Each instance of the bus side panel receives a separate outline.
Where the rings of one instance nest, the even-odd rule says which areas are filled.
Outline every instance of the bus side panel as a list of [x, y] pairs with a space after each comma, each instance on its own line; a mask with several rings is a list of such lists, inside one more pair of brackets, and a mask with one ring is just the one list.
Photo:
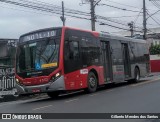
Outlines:
[[131, 44], [130, 42], [131, 49], [130, 47], [131, 62], [131, 66], [132, 78], [134, 78], [135, 67], [138, 67], [140, 71], [140, 76], [142, 77], [146, 76], [149, 72], [149, 52], [147, 46], [146, 48], [146, 43], [142, 43], [132, 42]]
[[77, 89], [86, 88], [87, 86], [87, 80], [89, 71], [93, 69], [93, 71], [96, 71], [97, 75], [96, 73], [99, 83], [99, 84], [103, 84], [104, 80], [103, 72], [103, 68], [101, 63], [100, 54], [101, 56], [100, 49], [100, 43], [99, 39], [89, 32], [85, 32], [81, 31], [68, 29], [68, 30], [65, 31], [64, 50], [64, 69], [65, 79], [66, 89], [69, 90], [73, 90]]
[[110, 41], [112, 53], [112, 57], [113, 67], [112, 65], [113, 69], [113, 82], [120, 82], [124, 81], [124, 74], [125, 76], [124, 71], [124, 66], [123, 57], [122, 53], [123, 55], [121, 44], [122, 43], [118, 40], [113, 40], [111, 39]]
[[78, 70], [64, 75], [65, 77], [64, 76], [66, 90], [75, 90], [85, 88], [87, 87], [87, 81], [86, 83], [87, 78], [87, 74], [83, 74], [83, 75], [80, 74], [80, 70]]
[[104, 74], [104, 67], [103, 66], [99, 66], [99, 67], [98, 71], [99, 69], [98, 74], [99, 78], [98, 82], [99, 80], [99, 85], [103, 85], [105, 83]]
[[92, 70], [94, 69], [97, 73], [98, 77], [98, 84], [100, 85], [104, 84], [104, 83], [103, 67], [102, 66], [89, 66], [91, 67], [81, 69], [64, 75], [65, 83], [66, 90], [75, 90], [87, 88], [88, 85], [87, 84], [88, 73]]

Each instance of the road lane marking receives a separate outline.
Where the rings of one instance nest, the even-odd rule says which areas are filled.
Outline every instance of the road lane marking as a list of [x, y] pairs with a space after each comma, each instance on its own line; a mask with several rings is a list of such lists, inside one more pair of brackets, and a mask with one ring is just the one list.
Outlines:
[[124, 87], [120, 87], [123, 89], [127, 88], [127, 86], [122, 86]]
[[23, 103], [29, 101], [27, 100], [24, 101], [22, 100], [18, 101], [13, 101], [6, 103], [2, 104], [4, 103], [0, 104], [0, 108], [1, 106], [4, 107], [2, 106], [13, 105], [19, 103]]
[[100, 93], [96, 93], [89, 95], [89, 96], [93, 97], [91, 96], [95, 96], [99, 94]]
[[29, 102], [37, 100], [45, 99], [46, 98], [42, 98], [36, 99], [38, 98], [34, 98], [32, 99], [20, 100], [7, 102], [3, 103], [5, 102], [0, 103], [0, 107], [6, 106], [9, 105], [15, 105], [16, 104]]
[[160, 78], [159, 78], [152, 80], [143, 82], [141, 83], [131, 85], [129, 86], [133, 86], [133, 87], [145, 84], [152, 83], [152, 82], [160, 80]]
[[32, 109], [34, 111], [46, 108], [54, 106], [52, 105], [47, 105], [49, 106], [44, 106]]
[[67, 103], [79, 100], [77, 99], [73, 99], [65, 101]]
[[115, 91], [112, 89], [110, 90], [105, 91], [108, 93], [109, 92]]

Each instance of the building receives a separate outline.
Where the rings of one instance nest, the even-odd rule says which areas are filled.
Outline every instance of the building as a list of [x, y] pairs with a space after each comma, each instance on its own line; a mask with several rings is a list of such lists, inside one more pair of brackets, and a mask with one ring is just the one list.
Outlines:
[[16, 91], [15, 87], [16, 81], [15, 83], [15, 78], [14, 74], [15, 76], [14, 69], [15, 59], [16, 45], [18, 40], [16, 39], [0, 39], [0, 98], [6, 98], [3, 96], [15, 95]]
[[5, 66], [6, 65], [13, 64], [14, 59], [15, 55], [15, 48], [18, 40], [16, 39], [0, 39], [0, 66]]
[[[160, 44], [160, 27], [156, 28], [150, 28], [147, 34], [147, 40], [150, 47], [151, 44], [155, 45]], [[120, 31], [113, 34], [116, 34], [127, 37], [131, 37], [131, 32], [129, 31]], [[134, 38], [141, 39], [143, 39], [143, 33], [137, 33], [137, 31], [135, 35], [134, 33]]]

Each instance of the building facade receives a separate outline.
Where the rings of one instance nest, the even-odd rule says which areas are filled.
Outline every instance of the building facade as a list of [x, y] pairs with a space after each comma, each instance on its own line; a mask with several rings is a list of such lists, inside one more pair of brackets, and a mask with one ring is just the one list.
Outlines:
[[[156, 28], [150, 28], [148, 32], [147, 33], [147, 41], [149, 45], [150, 47], [152, 43], [154, 45], [159, 45], [160, 43], [160, 27]], [[129, 31], [122, 31], [114, 33], [115, 34], [127, 37], [131, 37], [131, 32]], [[143, 33], [137, 33], [137, 31], [135, 35], [134, 33], [134, 38], [141, 39], [143, 39]]]

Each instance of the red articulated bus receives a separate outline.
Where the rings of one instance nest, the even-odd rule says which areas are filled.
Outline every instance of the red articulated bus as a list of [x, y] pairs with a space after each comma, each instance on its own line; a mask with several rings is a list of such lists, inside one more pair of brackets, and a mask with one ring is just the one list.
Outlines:
[[16, 58], [16, 87], [19, 94], [24, 94], [47, 93], [50, 97], [54, 97], [58, 95], [63, 91], [67, 92], [70, 91], [84, 89], [90, 92], [95, 92], [100, 85], [104, 85], [108, 83], [118, 82], [122, 82], [132, 80], [138, 81], [141, 77], [146, 76], [149, 72], [149, 52], [146, 41], [122, 37], [114, 36], [107, 34], [103, 34], [96, 32], [89, 31], [71, 28], [69, 27], [61, 27], [57, 28], [51, 28], [39, 30], [28, 33], [21, 36], [17, 47]]

